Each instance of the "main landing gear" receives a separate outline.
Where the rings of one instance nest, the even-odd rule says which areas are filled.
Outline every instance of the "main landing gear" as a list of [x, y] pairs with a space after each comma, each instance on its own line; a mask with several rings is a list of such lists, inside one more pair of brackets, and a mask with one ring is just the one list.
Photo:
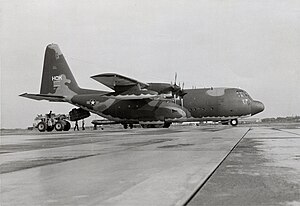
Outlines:
[[[141, 124], [141, 127], [144, 128], [169, 128], [172, 123], [173, 122], [164, 122], [164, 124]], [[129, 129], [127, 128], [133, 129], [133, 124], [129, 123], [130, 124], [126, 123], [122, 123], [124, 129]]]
[[128, 129], [128, 125], [130, 129], [133, 129], [133, 124], [122, 124], [124, 129]]
[[141, 127], [144, 128], [169, 128], [172, 123], [173, 122], [164, 122], [164, 124], [141, 124]]
[[230, 122], [230, 125], [235, 126], [239, 125], [238, 124], [238, 119], [230, 119], [232, 120], [227, 120], [221, 121], [221, 124], [224, 125], [229, 125]]

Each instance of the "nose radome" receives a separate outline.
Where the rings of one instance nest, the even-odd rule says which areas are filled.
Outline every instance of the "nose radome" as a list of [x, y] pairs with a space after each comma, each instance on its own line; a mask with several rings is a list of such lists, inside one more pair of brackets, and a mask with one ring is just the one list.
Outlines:
[[252, 101], [251, 106], [251, 115], [254, 115], [263, 111], [265, 108], [263, 103], [259, 101]]

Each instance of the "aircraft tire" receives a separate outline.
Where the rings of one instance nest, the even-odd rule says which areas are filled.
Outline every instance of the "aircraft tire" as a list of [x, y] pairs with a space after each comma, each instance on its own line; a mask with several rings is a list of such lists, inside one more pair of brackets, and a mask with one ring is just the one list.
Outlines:
[[133, 129], [133, 124], [129, 124], [129, 128], [132, 129]]
[[56, 122], [55, 126], [54, 126], [56, 131], [62, 131], [64, 128], [64, 126], [62, 122], [61, 121], [57, 121], [59, 122]]
[[128, 125], [127, 124], [123, 124], [123, 128], [126, 129], [128, 128]]
[[40, 132], [45, 132], [45, 131], [47, 127], [47, 125], [43, 122], [39, 122], [41, 123], [38, 123], [37, 127]]
[[232, 119], [231, 121], [230, 119], [230, 124], [233, 126], [237, 126], [238, 124], [238, 120], [236, 119]]
[[163, 126], [163, 128], [169, 128], [172, 123], [168, 122], [165, 122]]
[[67, 121], [65, 121], [66, 125], [65, 123], [63, 130], [65, 131], [69, 131], [71, 127], [71, 124]]

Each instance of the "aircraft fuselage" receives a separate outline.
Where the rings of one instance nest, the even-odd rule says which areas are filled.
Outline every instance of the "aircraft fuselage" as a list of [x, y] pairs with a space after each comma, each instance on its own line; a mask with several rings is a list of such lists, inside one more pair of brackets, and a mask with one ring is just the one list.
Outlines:
[[243, 90], [235, 88], [204, 88], [202, 89], [191, 89], [185, 90], [185, 94], [183, 98], [183, 105], [177, 100], [175, 105], [173, 99], [151, 99], [129, 100], [118, 100], [110, 97], [110, 95], [104, 95], [104, 96], [92, 94], [76, 95], [71, 99], [70, 103], [112, 120], [127, 123], [135, 123], [151, 121], [176, 121], [180, 122], [184, 118], [191, 120], [212, 120], [217, 121], [235, 119], [241, 117], [250, 116], [263, 111], [264, 107], [262, 103], [254, 100]]
[[183, 106], [190, 112], [192, 117], [199, 118], [206, 118], [211, 117], [223, 119], [227, 119], [253, 115], [260, 112], [264, 110], [264, 106], [261, 102], [253, 100], [245, 91], [240, 89], [234, 88], [205, 88], [201, 89], [190, 89], [184, 90], [185, 94], [183, 98]]

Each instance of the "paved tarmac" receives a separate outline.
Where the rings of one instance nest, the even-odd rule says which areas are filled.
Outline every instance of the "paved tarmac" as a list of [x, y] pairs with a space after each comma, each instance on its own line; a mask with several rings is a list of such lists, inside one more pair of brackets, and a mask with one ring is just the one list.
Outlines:
[[[35, 132], [2, 133], [0, 151], [1, 197], [0, 201], [1, 205], [184, 205], [255, 205], [259, 204], [274, 205], [270, 203], [296, 205], [300, 203], [299, 198], [299, 157], [300, 136], [298, 127], [288, 128], [259, 128], [220, 126], [203, 126], [199, 127], [174, 127], [167, 129], [139, 129], [127, 130], [115, 129], [100, 131], [39, 133]], [[268, 195], [262, 199], [263, 194]]]
[[292, 127], [258, 127], [252, 128], [206, 183], [189, 202], [188, 206], [201, 205], [252, 205], [254, 206], [261, 205], [277, 206], [276, 205], [300, 206], [300, 124], [296, 129]]

